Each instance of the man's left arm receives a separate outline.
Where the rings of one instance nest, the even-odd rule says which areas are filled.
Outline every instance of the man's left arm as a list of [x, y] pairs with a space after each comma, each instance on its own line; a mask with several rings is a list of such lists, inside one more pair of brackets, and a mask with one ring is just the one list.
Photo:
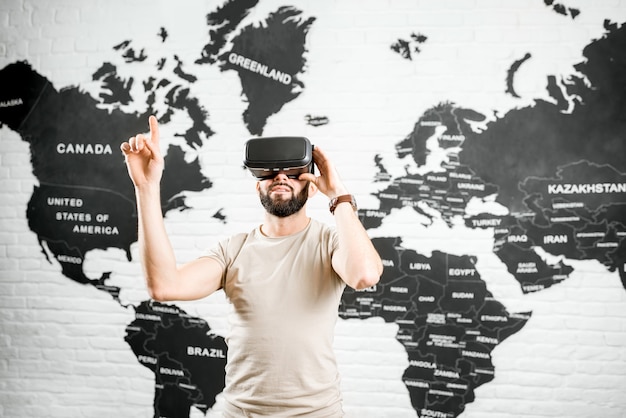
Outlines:
[[[370, 287], [376, 284], [379, 280], [383, 270], [382, 262], [366, 231], [349, 201], [344, 201], [337, 204], [334, 210], [338, 240], [338, 246], [332, 257], [332, 266], [339, 276], [351, 287], [358, 290]], [[322, 150], [316, 146], [313, 150], [313, 159], [319, 170], [319, 177], [309, 173], [300, 175], [299, 179], [313, 182], [319, 190], [330, 199], [349, 194], [343, 184], [333, 164]]]
[[377, 284], [383, 271], [381, 258], [372, 243], [357, 215], [348, 201], [337, 205], [334, 211], [338, 240], [338, 246], [332, 258], [332, 264], [334, 269], [345, 282], [349, 286], [357, 290], [370, 287]]

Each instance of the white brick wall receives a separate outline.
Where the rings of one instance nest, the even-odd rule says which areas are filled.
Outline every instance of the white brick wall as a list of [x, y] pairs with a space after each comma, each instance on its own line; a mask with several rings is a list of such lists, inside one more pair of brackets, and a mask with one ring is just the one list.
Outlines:
[[[263, 0], [249, 19], [261, 19], [279, 6], [290, 4], [317, 18], [309, 34], [305, 93], [269, 120], [265, 135], [300, 133], [326, 149], [363, 206], [374, 206], [373, 155], [382, 154], [389, 170], [402, 172], [402, 166], [393, 167], [394, 144], [405, 137], [424, 110], [444, 100], [489, 113], [529, 104], [533, 98], [545, 96], [546, 75], [572, 72], [572, 65], [582, 60], [582, 47], [602, 33], [602, 20], [626, 21], [626, 1], [561, 1], [582, 11], [575, 21], [551, 12], [541, 0], [494, 1], [322, 0], [287, 2]], [[0, 129], [0, 417], [152, 417], [153, 374], [140, 365], [124, 340], [125, 328], [134, 314], [118, 305], [107, 295], [63, 277], [57, 264], [47, 262], [25, 218], [26, 207], [36, 181], [31, 172], [28, 145], [6, 127]], [[215, 186], [208, 191], [188, 198], [194, 210], [168, 214], [167, 225], [181, 262], [190, 259], [221, 236], [257, 225], [261, 215], [250, 179], [239, 170], [241, 143], [250, 136], [241, 122], [240, 86], [234, 73], [220, 74], [210, 67], [194, 68], [191, 64], [206, 41], [205, 14], [216, 7], [217, 1], [160, 1], [3, 0], [0, 6], [0, 68], [18, 60], [27, 60], [58, 89], [75, 84], [95, 92], [91, 75], [104, 61], [120, 62], [112, 47], [126, 39], [169, 56], [177, 54], [200, 79], [194, 90], [211, 114], [209, 124], [216, 133], [200, 152], [202, 165]], [[371, 235], [406, 237], [403, 246], [428, 254], [432, 249], [479, 256], [478, 270], [493, 294], [511, 312], [533, 310], [533, 316], [524, 329], [494, 349], [495, 380], [476, 389], [476, 401], [467, 405], [463, 418], [564, 417], [626, 418], [626, 292], [616, 276], [594, 262], [571, 262], [577, 271], [565, 282], [546, 291], [525, 296], [492, 251], [488, 232], [441, 226], [421, 227], [414, 212], [404, 210], [390, 216], [385, 226]], [[351, 417], [415, 417], [401, 377], [407, 365], [406, 354], [395, 338], [396, 326], [375, 318], [367, 321], [338, 321], [336, 347], [342, 373], [346, 412]], [[91, 252], [84, 268], [93, 278], [106, 269], [114, 271], [111, 284], [124, 287], [123, 299], [133, 303], [147, 298], [137, 262], [128, 263], [120, 250]], [[204, 301], [177, 305], [206, 319], [219, 334], [226, 330], [226, 305], [220, 293]], [[390, 52], [390, 43], [415, 31], [429, 36], [421, 51], [411, 63]], [[504, 94], [506, 69], [528, 51], [534, 55], [518, 73], [517, 91], [525, 97], [517, 102]], [[303, 114], [327, 115], [332, 123], [319, 129], [304, 125]], [[311, 215], [332, 223], [320, 196], [311, 203]], [[222, 206], [229, 224], [206, 220]], [[162, 25], [171, 36], [164, 46], [157, 42], [156, 33]], [[151, 68], [133, 67], [133, 71], [149, 73]]]

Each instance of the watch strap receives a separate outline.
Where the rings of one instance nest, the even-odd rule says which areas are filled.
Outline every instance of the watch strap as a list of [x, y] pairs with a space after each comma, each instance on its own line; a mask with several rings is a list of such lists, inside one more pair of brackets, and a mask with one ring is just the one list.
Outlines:
[[341, 195], [334, 198], [330, 200], [329, 205], [329, 209], [332, 215], [334, 212], [338, 204], [346, 202], [350, 203], [354, 210], [356, 211], [357, 209], [356, 201], [353, 195], [348, 194], [344, 195]]

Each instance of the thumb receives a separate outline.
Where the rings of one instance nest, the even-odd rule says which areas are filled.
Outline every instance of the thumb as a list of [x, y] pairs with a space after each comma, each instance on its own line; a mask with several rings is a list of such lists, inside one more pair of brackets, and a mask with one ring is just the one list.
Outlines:
[[305, 181], [309, 181], [313, 183], [317, 184], [317, 181], [318, 177], [311, 173], [303, 173], [299, 175], [298, 180]]

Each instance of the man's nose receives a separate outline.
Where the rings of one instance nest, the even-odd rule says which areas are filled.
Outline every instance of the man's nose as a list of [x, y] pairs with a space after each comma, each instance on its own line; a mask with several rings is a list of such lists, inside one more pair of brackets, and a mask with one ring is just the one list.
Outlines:
[[279, 171], [273, 178], [274, 181], [284, 181], [288, 180], [288, 177], [285, 171]]

